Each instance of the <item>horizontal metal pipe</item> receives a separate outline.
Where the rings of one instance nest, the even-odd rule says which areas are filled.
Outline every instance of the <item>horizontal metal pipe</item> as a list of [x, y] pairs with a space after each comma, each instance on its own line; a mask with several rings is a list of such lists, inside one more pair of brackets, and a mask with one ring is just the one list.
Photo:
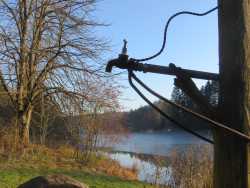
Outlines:
[[176, 67], [173, 63], [168, 66], [164, 66], [142, 63], [137, 62], [132, 59], [126, 59], [126, 57], [121, 58], [120, 56], [120, 58], [111, 60], [107, 65], [106, 69], [107, 73], [112, 71], [112, 67], [117, 67], [121, 69], [128, 69], [136, 71], [141, 71], [145, 73], [153, 73], [169, 75], [173, 75], [177, 76], [177, 74], [181, 72], [192, 78], [209, 80], [213, 80], [218, 81], [219, 79], [219, 75], [220, 74], [201, 71], [191, 70], [187, 69], [183, 69], [179, 67]]
[[172, 68], [169, 66], [163, 66], [148, 64], [143, 64], [142, 71], [146, 73], [147, 72], [162, 74], [172, 75], [176, 75], [177, 73], [176, 69], [178, 69], [185, 73], [192, 78], [201, 79], [210, 80], [214, 80], [218, 81], [219, 79], [219, 74], [207, 72], [201, 71], [192, 70], [179, 68], [180, 67]]

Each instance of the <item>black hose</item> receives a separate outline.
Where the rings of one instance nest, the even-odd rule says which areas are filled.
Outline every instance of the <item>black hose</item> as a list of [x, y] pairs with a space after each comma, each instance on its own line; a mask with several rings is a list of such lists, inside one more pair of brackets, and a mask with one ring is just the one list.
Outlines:
[[217, 128], [224, 129], [222, 130], [229, 132], [227, 133], [233, 134], [247, 141], [248, 142], [250, 141], [250, 137], [242, 133], [241, 132], [231, 128], [225, 125], [215, 121], [205, 116], [193, 111], [192, 110], [181, 105], [175, 103], [167, 99], [151, 89], [145, 84], [133, 73], [130, 74], [132, 74], [131, 77], [135, 79], [140, 85], [150, 93], [155, 96], [167, 103], [168, 103], [174, 106], [179, 109], [183, 110], [183, 111], [193, 115], [194, 116], [209, 123], [209, 125], [213, 127], [213, 128]]
[[130, 86], [134, 89], [139, 96], [149, 105], [158, 112], [164, 117], [169, 120], [177, 126], [187, 132], [207, 142], [211, 144], [213, 144], [215, 143], [211, 140], [199, 134], [184, 126], [177, 121], [173, 118], [164, 112], [150, 101], [147, 97], [145, 97], [137, 87], [133, 84], [132, 80], [132, 76], [133, 74], [131, 70], [129, 70], [128, 73], [128, 78]]
[[146, 61], [156, 58], [158, 56], [163, 52], [166, 45], [167, 34], [168, 28], [172, 20], [178, 16], [183, 15], [188, 15], [199, 16], [203, 16], [207, 15], [211, 13], [219, 8], [219, 6], [215, 6], [217, 7], [210, 9], [210, 10], [203, 13], [198, 13], [187, 11], [182, 11], [175, 14], [170, 17], [167, 22], [165, 28], [164, 32], [164, 36], [162, 46], [160, 50], [155, 54], [149, 57], [141, 59], [132, 59], [139, 62]]

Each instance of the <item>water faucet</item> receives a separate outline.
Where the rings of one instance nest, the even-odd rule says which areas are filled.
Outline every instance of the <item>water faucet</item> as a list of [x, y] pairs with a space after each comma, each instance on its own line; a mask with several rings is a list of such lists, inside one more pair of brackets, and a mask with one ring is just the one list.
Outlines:
[[126, 39], [124, 39], [123, 42], [123, 47], [121, 53], [118, 58], [110, 60], [107, 64], [106, 69], [105, 71], [107, 72], [111, 72], [114, 65], [115, 66], [121, 68], [127, 67], [128, 65], [128, 63], [129, 59], [128, 61], [129, 56], [127, 54], [127, 43], [128, 43]]

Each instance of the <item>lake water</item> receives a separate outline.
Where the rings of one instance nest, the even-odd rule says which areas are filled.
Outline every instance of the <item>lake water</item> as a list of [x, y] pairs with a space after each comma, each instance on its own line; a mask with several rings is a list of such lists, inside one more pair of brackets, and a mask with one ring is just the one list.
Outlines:
[[[125, 138], [119, 143], [112, 146], [114, 150], [119, 151], [123, 151], [137, 153], [150, 154], [167, 156], [170, 150], [177, 147], [182, 147], [185, 145], [202, 144], [206, 143], [205, 142], [196, 137], [192, 136], [191, 134], [181, 131], [177, 131], [175, 132], [161, 132], [139, 133], [132, 133], [126, 138]], [[210, 133], [207, 131], [200, 131], [202, 135], [207, 135]]]
[[[163, 132], [141, 133], [134, 133], [130, 134], [127, 138], [124, 138], [121, 142], [116, 144], [112, 146], [114, 152], [110, 153], [109, 156], [113, 159], [118, 161], [122, 166], [131, 168], [136, 167], [138, 170], [138, 176], [139, 180], [144, 181], [150, 182], [164, 184], [168, 181], [169, 177], [169, 173], [171, 173], [171, 169], [165, 166], [160, 167], [156, 167], [156, 166], [149, 157], [141, 157], [135, 154], [145, 154], [145, 156], [156, 156], [167, 157], [172, 149], [180, 149], [184, 150], [189, 145], [197, 145], [206, 144], [205, 142], [187, 133], [180, 131], [172, 132], [168, 132]], [[201, 134], [205, 135], [209, 135], [209, 132], [205, 131], [202, 131]]]

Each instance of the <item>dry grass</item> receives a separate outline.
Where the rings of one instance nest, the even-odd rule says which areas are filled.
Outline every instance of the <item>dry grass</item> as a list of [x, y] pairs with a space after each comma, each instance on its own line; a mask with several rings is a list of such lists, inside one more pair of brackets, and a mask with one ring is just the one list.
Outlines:
[[171, 171], [170, 175], [171, 181], [169, 182], [169, 186], [174, 188], [178, 187], [179, 188], [212, 188], [212, 182], [213, 170], [212, 147], [209, 145], [199, 145], [195, 146], [189, 146], [187, 150], [183, 151], [183, 150], [173, 150], [170, 157], [171, 161], [170, 165], [171, 167]]
[[31, 145], [23, 151], [22, 155], [18, 156], [19, 157], [13, 158], [14, 154], [8, 153], [1, 153], [1, 159], [2, 163], [0, 164], [2, 169], [5, 167], [9, 168], [10, 166], [17, 167], [30, 168], [28, 167], [37, 168], [47, 168], [54, 169], [75, 170], [84, 169], [91, 172], [99, 173], [103, 173], [107, 175], [113, 176], [117, 176], [123, 179], [130, 180], [137, 180], [137, 172], [133, 169], [125, 168], [120, 166], [118, 162], [110, 159], [100, 154], [93, 153], [91, 156], [89, 161], [85, 165], [75, 160], [74, 155], [75, 151], [72, 147], [68, 146], [62, 146], [56, 149], [51, 149], [41, 145]]

